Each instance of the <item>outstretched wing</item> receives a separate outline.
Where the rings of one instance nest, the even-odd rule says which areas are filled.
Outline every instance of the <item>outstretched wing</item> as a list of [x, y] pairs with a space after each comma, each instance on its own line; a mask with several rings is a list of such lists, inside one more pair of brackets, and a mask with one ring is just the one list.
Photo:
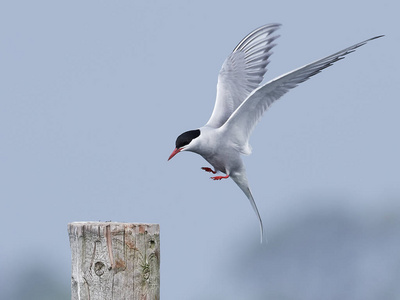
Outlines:
[[272, 53], [271, 49], [276, 45], [272, 42], [280, 36], [272, 36], [273, 32], [279, 28], [281, 24], [267, 24], [255, 30], [249, 34], [235, 47], [233, 51], [223, 64], [218, 76], [217, 93], [216, 100], [213, 112], [206, 126], [217, 128], [224, 124], [229, 117], [254, 89], [258, 87], [266, 71], [266, 67], [269, 63], [268, 59]]
[[378, 36], [364, 41], [342, 50], [334, 54], [309, 64], [276, 78], [253, 91], [247, 98], [235, 111], [227, 121], [220, 129], [226, 130], [226, 136], [230, 138], [238, 147], [242, 153], [249, 154], [250, 150], [248, 143], [250, 135], [255, 126], [258, 122], [265, 111], [273, 102], [277, 100], [290, 90], [311, 77], [317, 74], [334, 63], [344, 58], [344, 56], [355, 51], [355, 49], [364, 45], [371, 40], [383, 37]]

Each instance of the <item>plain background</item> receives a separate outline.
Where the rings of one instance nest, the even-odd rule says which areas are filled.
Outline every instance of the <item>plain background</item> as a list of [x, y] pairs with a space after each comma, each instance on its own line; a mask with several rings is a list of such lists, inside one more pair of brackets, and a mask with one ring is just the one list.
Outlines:
[[[39, 1], [3, 1], [0, 5], [0, 193], [1, 206], [0, 291], [1, 299], [70, 299], [70, 252], [66, 224], [75, 221], [107, 221], [160, 223], [161, 228], [161, 298], [169, 299], [400, 299], [400, 222], [399, 65], [400, 36], [399, 5], [396, 1], [230, 1]], [[264, 222], [268, 243], [260, 245], [258, 223], [246, 198], [231, 180], [212, 182], [200, 168], [208, 164], [199, 156], [185, 152], [167, 162], [177, 136], [184, 131], [202, 126], [208, 119], [213, 109], [218, 71], [225, 58], [243, 37], [258, 26], [273, 22], [283, 23], [265, 80], [272, 78], [373, 36], [385, 34], [384, 38], [373, 41], [287, 94], [266, 113], [252, 136], [253, 155], [245, 157], [249, 181]]]

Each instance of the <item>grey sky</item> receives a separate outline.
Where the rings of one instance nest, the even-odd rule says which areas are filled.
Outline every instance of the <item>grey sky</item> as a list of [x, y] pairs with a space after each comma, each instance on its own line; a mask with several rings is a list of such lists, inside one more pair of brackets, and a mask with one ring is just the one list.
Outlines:
[[250, 139], [254, 154], [245, 158], [250, 185], [263, 219], [267, 237], [301, 210], [321, 205], [318, 197], [343, 198], [353, 210], [372, 211], [382, 206], [397, 210], [400, 193], [399, 76], [400, 25], [398, 19], [399, 4], [394, 1], [337, 1], [329, 4], [319, 1], [173, 1], [4, 1], [0, 6], [0, 193], [3, 234], [0, 259], [2, 270], [9, 270], [0, 275], [0, 290], [14, 282], [18, 274], [32, 259], [45, 262], [57, 278], [70, 284], [70, 252], [66, 228], [68, 222], [104, 220], [161, 223], [162, 299], [189, 299], [203, 291], [214, 278], [214, 270], [233, 246], [244, 241], [259, 244], [258, 223], [246, 198], [232, 181], [212, 182], [200, 168], [208, 164], [199, 156], [183, 152], [167, 163], [176, 138], [181, 132], [202, 126], [208, 119], [213, 109], [218, 71], [227, 55], [246, 34], [260, 25], [277, 21], [283, 25], [265, 79], [269, 79], [368, 38], [382, 34], [387, 37], [373, 41], [287, 94], [266, 113]]

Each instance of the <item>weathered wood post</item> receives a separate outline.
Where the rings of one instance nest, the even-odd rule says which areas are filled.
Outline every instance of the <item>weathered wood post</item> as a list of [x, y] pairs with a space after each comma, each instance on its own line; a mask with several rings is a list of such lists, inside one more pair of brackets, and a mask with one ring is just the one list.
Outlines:
[[151, 300], [160, 298], [160, 249], [159, 224], [146, 224], [103, 222], [75, 222], [68, 224], [68, 228], [72, 257], [71, 298], [75, 300]]

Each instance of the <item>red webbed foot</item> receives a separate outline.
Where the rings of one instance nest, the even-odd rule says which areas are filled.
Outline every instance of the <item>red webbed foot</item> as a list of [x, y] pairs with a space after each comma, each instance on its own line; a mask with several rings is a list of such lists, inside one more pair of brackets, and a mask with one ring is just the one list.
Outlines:
[[211, 177], [211, 179], [216, 180], [226, 179], [229, 178], [229, 175], [225, 175], [227, 176], [219, 176]]
[[201, 169], [207, 172], [212, 172], [210, 173], [216, 174], [217, 172], [212, 170], [211, 168], [206, 167], [202, 167]]

